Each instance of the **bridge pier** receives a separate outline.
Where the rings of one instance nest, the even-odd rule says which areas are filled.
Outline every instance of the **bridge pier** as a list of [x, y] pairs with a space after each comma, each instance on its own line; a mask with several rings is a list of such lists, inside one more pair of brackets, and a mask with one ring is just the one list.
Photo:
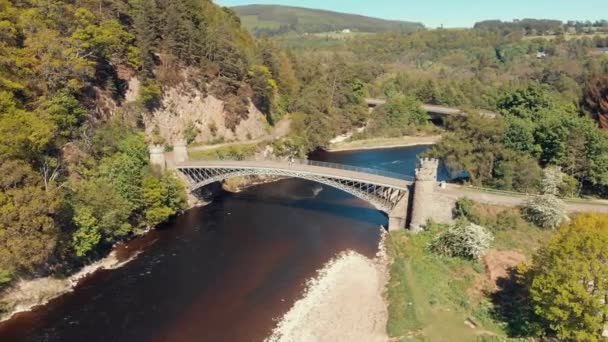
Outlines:
[[408, 209], [409, 199], [409, 193], [406, 192], [389, 214], [389, 222], [388, 231], [395, 231], [404, 230], [406, 229]]

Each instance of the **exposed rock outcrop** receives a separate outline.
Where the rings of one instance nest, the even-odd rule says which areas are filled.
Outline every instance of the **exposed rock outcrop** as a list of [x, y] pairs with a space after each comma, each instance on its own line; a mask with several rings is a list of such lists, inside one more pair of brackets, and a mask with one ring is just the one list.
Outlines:
[[[183, 133], [187, 126], [191, 124], [200, 132], [194, 142], [201, 143], [208, 143], [214, 141], [244, 141], [258, 139], [268, 134], [268, 125], [265, 115], [250, 102], [247, 117], [242, 119], [236, 127], [234, 131], [226, 127], [225, 121], [228, 114], [225, 110], [223, 101], [211, 95], [206, 95], [198, 89], [184, 84], [164, 90], [160, 106], [152, 112], [144, 114], [143, 121], [148, 135], [159, 134], [165, 141], [170, 142], [183, 138]], [[125, 104], [136, 100], [140, 83], [137, 78], [132, 78], [129, 82], [129, 89], [125, 96]]]

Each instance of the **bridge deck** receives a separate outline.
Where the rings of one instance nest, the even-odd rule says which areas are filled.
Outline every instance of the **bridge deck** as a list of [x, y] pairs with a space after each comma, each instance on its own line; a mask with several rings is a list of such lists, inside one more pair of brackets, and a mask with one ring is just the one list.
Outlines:
[[188, 161], [188, 162], [177, 164], [176, 168], [223, 168], [246, 169], [260, 169], [283, 170], [289, 173], [297, 172], [332, 177], [340, 179], [369, 183], [403, 190], [407, 190], [409, 186], [413, 183], [412, 180], [404, 179], [399, 175], [377, 170], [364, 169], [351, 166], [342, 165], [311, 161], [297, 161], [293, 163], [270, 161]]

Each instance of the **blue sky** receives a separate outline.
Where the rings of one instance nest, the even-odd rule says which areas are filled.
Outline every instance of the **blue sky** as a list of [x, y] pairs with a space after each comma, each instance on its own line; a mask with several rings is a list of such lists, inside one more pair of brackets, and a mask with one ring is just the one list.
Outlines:
[[248, 4], [277, 4], [324, 9], [342, 12], [359, 14], [389, 19], [419, 21], [430, 27], [436, 27], [442, 25], [449, 27], [468, 27], [483, 19], [492, 19], [511, 20], [517, 18], [538, 18], [568, 20], [589, 20], [608, 19], [608, 0], [216, 0], [215, 2], [224, 6], [232, 6]]

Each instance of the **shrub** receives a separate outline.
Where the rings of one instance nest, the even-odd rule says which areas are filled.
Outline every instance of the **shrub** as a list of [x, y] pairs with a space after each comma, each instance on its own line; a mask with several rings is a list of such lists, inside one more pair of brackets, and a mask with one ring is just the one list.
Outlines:
[[187, 144], [192, 144], [196, 139], [200, 133], [200, 130], [196, 127], [192, 121], [191, 121], [186, 124], [186, 125], [182, 134], [184, 139], [185, 139]]
[[554, 195], [547, 194], [533, 197], [524, 204], [523, 210], [523, 214], [526, 220], [542, 228], [551, 229], [557, 228], [567, 217], [565, 211], [565, 206], [563, 202]]
[[465, 218], [474, 223], [479, 223], [479, 220], [475, 220], [474, 217], [476, 214], [474, 206], [475, 206], [474, 202], [467, 197], [458, 199], [453, 210], [453, 216], [457, 219], [461, 218]]
[[481, 226], [469, 222], [465, 220], [461, 220], [449, 228], [433, 240], [429, 246], [430, 250], [438, 254], [451, 257], [460, 257], [468, 259], [479, 259], [490, 247], [494, 239], [492, 234], [488, 230]]

